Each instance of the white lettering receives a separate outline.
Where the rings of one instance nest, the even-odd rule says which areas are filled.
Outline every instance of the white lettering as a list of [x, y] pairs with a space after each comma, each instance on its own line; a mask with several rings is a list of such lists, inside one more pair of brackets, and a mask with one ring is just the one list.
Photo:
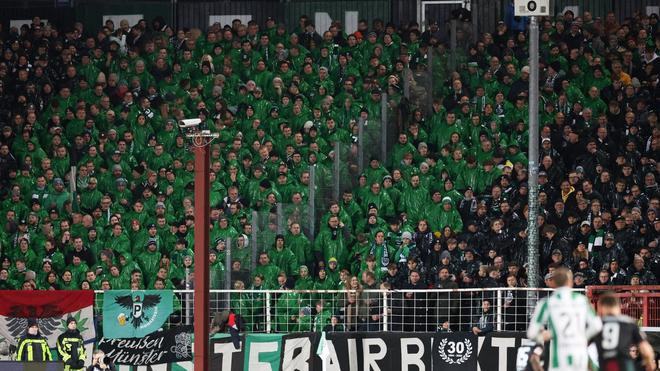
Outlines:
[[358, 11], [347, 11], [346, 10], [344, 19], [345, 17], [344, 27], [347, 33], [347, 34], [351, 34], [357, 31], [358, 19], [359, 14]]
[[357, 371], [358, 370], [357, 363], [357, 352], [356, 339], [352, 338], [350, 338], [347, 342], [347, 348], [349, 356], [349, 370], [353, 371]]
[[498, 348], [499, 353], [498, 354], [498, 367], [499, 371], [506, 371], [507, 367], [508, 359], [508, 348], [515, 348], [515, 338], [501, 338], [491, 337], [491, 345]]
[[273, 371], [271, 367], [270, 363], [264, 362], [259, 362], [259, 355], [262, 353], [267, 353], [276, 352], [278, 349], [278, 342], [264, 342], [262, 343], [253, 343], [250, 348], [250, 352], [248, 360], [248, 369], [258, 371]]
[[326, 357], [322, 359], [324, 363], [322, 365], [322, 371], [341, 371], [339, 360], [332, 340], [326, 340], [325, 348], [327, 353]]
[[[416, 366], [419, 371], [425, 371], [425, 365], [422, 359], [425, 352], [424, 344], [421, 339], [417, 338], [403, 338], [400, 340], [401, 348], [401, 370], [408, 370], [411, 365]], [[415, 353], [409, 353], [408, 350], [410, 345], [417, 346], [418, 351]]]
[[332, 20], [330, 16], [327, 12], [315, 12], [314, 17], [314, 22], [316, 31], [321, 35], [324, 31], [329, 29], [332, 22]]
[[[284, 351], [282, 365], [282, 370], [293, 371], [309, 371], [309, 365], [308, 361], [311, 353], [311, 344], [308, 338], [304, 338], [299, 338], [287, 340], [284, 345]], [[300, 348], [301, 352], [294, 358], [293, 357], [296, 349]]]
[[239, 349], [235, 349], [233, 343], [215, 343], [213, 350], [214, 354], [222, 354], [222, 364], [220, 369], [225, 370], [231, 370], [232, 366], [232, 353], [236, 353], [241, 352], [242, 343]]
[[[314, 22], [316, 31], [320, 34], [324, 32], [329, 29], [332, 23], [332, 19], [327, 12], [315, 12], [314, 17]], [[359, 11], [344, 11], [344, 28], [347, 33], [350, 34], [357, 31], [357, 27], [359, 15]]]
[[[477, 354], [479, 354], [481, 350], [485, 340], [485, 337], [481, 336], [480, 336], [476, 339], [478, 339], [478, 349]], [[481, 371], [481, 370], [479, 362], [477, 362], [477, 371]]]
[[[385, 356], [387, 352], [387, 346], [383, 340], [379, 338], [368, 338], [363, 340], [363, 368], [365, 371], [369, 371], [373, 369], [375, 371], [381, 371], [377, 361], [382, 360]], [[379, 350], [375, 353], [371, 353], [371, 346], [378, 346]]]

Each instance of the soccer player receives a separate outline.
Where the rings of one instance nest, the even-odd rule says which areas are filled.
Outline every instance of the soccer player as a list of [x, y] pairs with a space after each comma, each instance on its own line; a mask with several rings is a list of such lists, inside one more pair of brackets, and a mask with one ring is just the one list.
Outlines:
[[541, 299], [536, 307], [527, 332], [527, 337], [541, 345], [550, 340], [549, 353], [549, 364], [545, 366], [550, 371], [583, 371], [587, 370], [589, 359], [587, 349], [589, 341], [601, 331], [602, 323], [600, 319], [595, 313], [585, 296], [571, 290], [573, 282], [572, 272], [565, 268], [558, 268], [553, 275], [553, 282], [557, 288], [549, 297]]
[[627, 371], [636, 369], [633, 359], [630, 356], [629, 350], [633, 345], [637, 346], [641, 355], [645, 370], [650, 371], [655, 370], [654, 352], [652, 347], [646, 339], [645, 334], [641, 332], [636, 323], [629, 317], [621, 314], [621, 309], [619, 299], [611, 293], [606, 293], [601, 296], [598, 301], [598, 311], [603, 323], [601, 334], [596, 337], [594, 341], [598, 349], [599, 366], [600, 370], [607, 371]]

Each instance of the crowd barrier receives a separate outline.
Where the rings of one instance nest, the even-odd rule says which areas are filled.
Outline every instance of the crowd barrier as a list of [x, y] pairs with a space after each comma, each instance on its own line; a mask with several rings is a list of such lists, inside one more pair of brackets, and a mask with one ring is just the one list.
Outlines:
[[[342, 326], [342, 331], [381, 331], [402, 332], [409, 331], [434, 332], [445, 323], [454, 331], [468, 330], [482, 311], [484, 300], [489, 300], [494, 331], [524, 331], [536, 302], [550, 293], [552, 289], [508, 288], [450, 289], [438, 289], [416, 290], [364, 290], [358, 291], [336, 290], [210, 290], [210, 315], [231, 308], [245, 319], [246, 331], [256, 333], [270, 333], [299, 331], [306, 328], [307, 320], [304, 316], [315, 317], [317, 301], [324, 300], [324, 311], [337, 317], [337, 323]], [[613, 290], [622, 302], [623, 313], [637, 320], [640, 325], [647, 327], [660, 327], [660, 286], [590, 286], [585, 289], [575, 290], [586, 294], [595, 307], [600, 293]], [[193, 324], [194, 290], [175, 290], [177, 309], [168, 322], [168, 326]], [[97, 291], [96, 309], [102, 308], [102, 291]]]
[[598, 299], [603, 292], [613, 292], [620, 300], [623, 313], [637, 320], [638, 325], [650, 328], [655, 328], [656, 333], [660, 327], [660, 286], [637, 285], [639, 286], [587, 286], [586, 293], [594, 307], [597, 307]]
[[[348, 332], [368, 332], [377, 331], [400, 332], [434, 332], [443, 326], [453, 331], [469, 331], [483, 311], [484, 301], [488, 301], [494, 331], [524, 331], [529, 321], [529, 317], [537, 301], [550, 293], [551, 289], [506, 288], [464, 289], [449, 290], [437, 289], [415, 290], [362, 290], [358, 291], [342, 290], [211, 290], [209, 303], [211, 318], [220, 311], [230, 309], [243, 316], [246, 333], [287, 333], [301, 331], [322, 331], [321, 325], [313, 323], [319, 311], [324, 312], [323, 326], [334, 319], [337, 326], [335, 331]], [[176, 310], [167, 323], [168, 327], [193, 324], [194, 290], [175, 290]], [[96, 308], [102, 308], [102, 292], [97, 290]], [[321, 299], [324, 305], [319, 309], [317, 305]]]
[[[530, 314], [539, 300], [551, 293], [552, 289], [508, 288], [483, 289], [357, 290], [212, 290], [209, 304], [211, 315], [207, 322], [214, 329], [212, 319], [220, 312], [230, 309], [244, 318], [240, 338], [232, 338], [223, 332], [213, 335], [211, 347], [211, 369], [234, 370], [270, 369], [275, 370], [323, 369], [328, 370], [408, 369], [479, 370], [515, 370], [517, 361], [526, 359], [525, 354], [532, 346], [524, 337]], [[93, 350], [99, 348], [122, 370], [146, 367], [155, 370], [193, 370], [193, 344], [194, 290], [150, 291], [149, 295], [168, 299], [158, 305], [165, 313], [156, 326], [159, 330], [136, 337], [111, 338], [110, 325], [123, 325], [112, 306], [126, 307], [116, 299], [126, 298], [126, 292], [62, 291], [56, 301], [68, 304], [52, 308], [58, 312], [57, 322], [72, 308], [83, 305], [75, 314], [84, 330], [88, 362]], [[605, 290], [612, 291], [621, 298], [623, 312], [638, 320], [645, 328], [653, 345], [657, 346], [658, 320], [654, 306], [660, 286], [597, 286], [574, 290], [586, 294], [594, 304]], [[39, 305], [52, 306], [53, 298], [44, 298], [44, 293], [34, 292], [31, 299], [17, 299], [16, 292], [5, 292], [5, 300], [12, 309], [19, 302], [33, 303], [35, 312]], [[18, 324], [13, 317], [20, 316], [22, 312], [9, 311], [0, 318], [5, 336], [15, 337], [13, 330]], [[57, 323], [52, 326], [53, 317], [39, 317], [46, 335], [57, 336]], [[129, 308], [134, 316], [148, 306], [146, 296], [140, 305]], [[0, 360], [15, 360], [13, 354], [0, 352]], [[133, 292], [137, 302], [146, 293]], [[156, 319], [156, 311], [144, 314]]]

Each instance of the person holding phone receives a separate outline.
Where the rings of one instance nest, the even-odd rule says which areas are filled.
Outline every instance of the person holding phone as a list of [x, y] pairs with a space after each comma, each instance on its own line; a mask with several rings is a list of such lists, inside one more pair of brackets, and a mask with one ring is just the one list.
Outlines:
[[115, 371], [116, 369], [113, 363], [105, 357], [105, 353], [101, 350], [97, 350], [93, 353], [92, 364], [87, 367], [87, 371]]

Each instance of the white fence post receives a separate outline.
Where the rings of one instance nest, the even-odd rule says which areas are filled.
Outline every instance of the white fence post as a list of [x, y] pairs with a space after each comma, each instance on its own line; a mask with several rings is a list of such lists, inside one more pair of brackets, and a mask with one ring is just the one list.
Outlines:
[[389, 311], [388, 304], [388, 295], [386, 291], [383, 291], [382, 294], [383, 306], [382, 304], [383, 311], [382, 316], [383, 314], [383, 330], [384, 332], [388, 331], [388, 309]]
[[502, 290], [497, 290], [496, 293], [497, 296], [496, 301], [497, 302], [496, 309], [496, 331], [502, 331], [502, 321], [503, 323], [502, 315], [502, 309], [503, 305], [502, 296]]
[[271, 317], [270, 308], [271, 310], [270, 300], [271, 294], [267, 290], [266, 295], [266, 333], [270, 333], [271, 331]]
[[193, 294], [187, 290], [191, 290], [191, 283], [188, 279], [191, 270], [187, 267], [185, 269], [185, 285], [186, 291], [184, 295], [185, 299], [184, 304], [185, 302], [185, 314], [186, 318], [185, 321], [186, 325], [192, 325], [193, 309], [193, 305], [194, 299], [190, 300]]

